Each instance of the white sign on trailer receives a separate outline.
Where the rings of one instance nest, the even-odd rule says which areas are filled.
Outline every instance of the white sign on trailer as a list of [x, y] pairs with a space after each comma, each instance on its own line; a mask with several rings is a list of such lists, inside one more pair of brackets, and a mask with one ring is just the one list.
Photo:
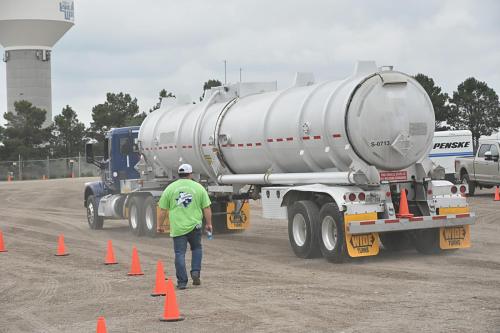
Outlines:
[[429, 155], [429, 156], [434, 163], [445, 168], [446, 179], [453, 180], [455, 171], [454, 161], [456, 157], [469, 157], [474, 156], [473, 150], [472, 135], [469, 130], [458, 130], [456, 131], [447, 131], [435, 132], [433, 140], [433, 147]]

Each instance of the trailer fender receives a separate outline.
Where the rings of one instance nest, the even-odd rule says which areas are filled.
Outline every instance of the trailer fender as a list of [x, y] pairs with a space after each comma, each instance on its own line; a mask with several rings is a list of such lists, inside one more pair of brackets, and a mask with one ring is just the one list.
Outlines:
[[93, 195], [97, 198], [99, 198], [107, 194], [103, 182], [99, 181], [95, 181], [97, 182], [91, 182], [85, 183], [84, 200], [84, 206], [86, 209], [86, 203], [88, 196]]
[[322, 184], [313, 184], [311, 185], [307, 185], [291, 187], [286, 191], [281, 202], [281, 207], [286, 207], [293, 204], [296, 200], [311, 200], [315, 201], [315, 197], [318, 194], [324, 194], [335, 202], [341, 210], [345, 203], [344, 194], [351, 192], [355, 192], [362, 191], [362, 189], [356, 186], [330, 186]]

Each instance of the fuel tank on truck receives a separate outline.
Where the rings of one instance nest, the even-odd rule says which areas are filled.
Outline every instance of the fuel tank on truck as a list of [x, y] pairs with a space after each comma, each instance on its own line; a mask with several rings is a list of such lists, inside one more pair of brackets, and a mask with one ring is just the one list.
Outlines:
[[298, 75], [293, 86], [282, 90], [276, 90], [276, 84], [241, 83], [212, 89], [211, 95], [201, 103], [173, 107], [166, 105], [148, 115], [141, 126], [139, 137], [141, 151], [147, 161], [155, 163], [166, 170], [176, 170], [180, 163], [191, 163], [196, 173], [214, 178], [212, 149], [217, 148], [219, 158], [231, 174], [253, 174], [270, 172], [297, 173], [328, 171], [348, 171], [354, 158], [380, 170], [400, 170], [408, 167], [423, 159], [431, 149], [434, 127], [434, 112], [430, 99], [422, 87], [411, 76], [388, 67], [378, 69], [374, 62], [358, 62], [352, 75], [343, 80], [314, 83], [311, 76]]

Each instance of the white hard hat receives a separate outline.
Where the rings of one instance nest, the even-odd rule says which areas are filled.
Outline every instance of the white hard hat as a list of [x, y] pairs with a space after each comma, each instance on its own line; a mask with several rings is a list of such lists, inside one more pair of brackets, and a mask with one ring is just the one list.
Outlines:
[[190, 164], [183, 164], [179, 166], [178, 171], [179, 174], [191, 174], [193, 172], [192, 167]]

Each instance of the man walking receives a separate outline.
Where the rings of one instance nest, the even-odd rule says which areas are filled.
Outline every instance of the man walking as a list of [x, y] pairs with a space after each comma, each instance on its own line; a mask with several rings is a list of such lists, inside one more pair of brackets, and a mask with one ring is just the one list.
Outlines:
[[170, 184], [164, 191], [159, 202], [159, 207], [161, 208], [160, 221], [168, 217], [170, 221], [170, 235], [173, 239], [175, 258], [175, 264], [177, 280], [177, 289], [186, 289], [188, 278], [185, 263], [185, 255], [188, 242], [192, 251], [191, 276], [194, 285], [201, 285], [200, 275], [202, 258], [202, 247], [201, 243], [202, 233], [202, 218], [204, 215], [206, 222], [205, 230], [212, 232], [212, 214], [210, 206], [211, 204], [208, 194], [204, 187], [192, 179], [192, 166], [188, 164], [182, 164], [178, 169], [179, 179]]

